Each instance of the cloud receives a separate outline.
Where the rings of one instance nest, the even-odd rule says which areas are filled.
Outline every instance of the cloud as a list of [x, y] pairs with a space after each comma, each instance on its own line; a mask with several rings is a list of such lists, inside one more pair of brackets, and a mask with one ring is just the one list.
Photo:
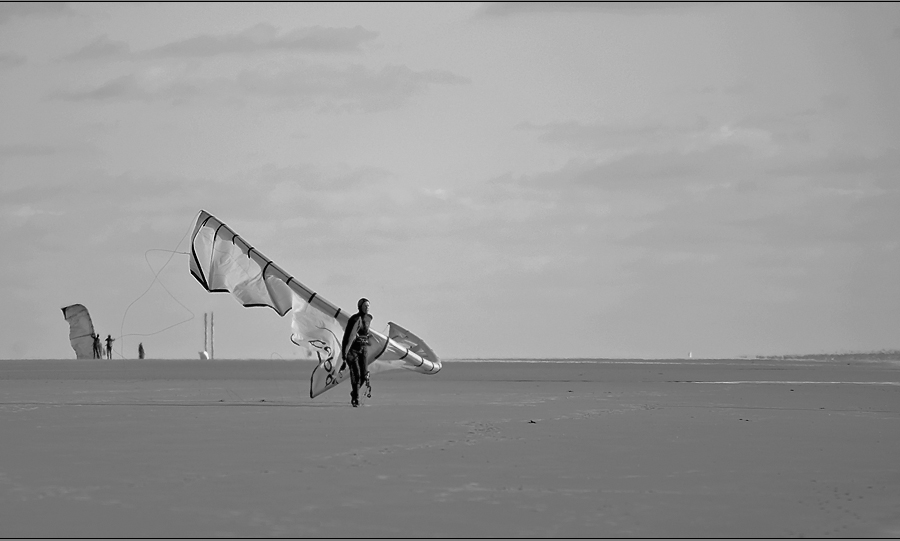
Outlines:
[[900, 170], [900, 149], [895, 148], [873, 154], [848, 148], [844, 148], [819, 155], [798, 157], [794, 159], [775, 162], [766, 165], [763, 170], [766, 175], [782, 178], [799, 179], [814, 183], [822, 189], [837, 194], [845, 194], [879, 195], [885, 191], [897, 191], [897, 175]]
[[97, 38], [76, 51], [59, 59], [63, 61], [92, 60], [120, 56], [125, 56], [130, 54], [130, 47], [126, 42], [110, 40], [108, 36], [104, 35]]
[[105, 35], [97, 38], [72, 54], [61, 57], [60, 61], [72, 61], [116, 58], [137, 60], [144, 59], [187, 58], [207, 58], [225, 55], [250, 55], [274, 52], [329, 53], [359, 52], [363, 43], [376, 39], [378, 33], [359, 26], [351, 28], [328, 28], [319, 26], [299, 28], [281, 34], [276, 27], [267, 23], [262, 23], [239, 32], [217, 35], [202, 35], [169, 43], [150, 49], [133, 52], [126, 42], [111, 39]]
[[[900, 192], [895, 183], [896, 171], [900, 169], [900, 149], [873, 156], [848, 151], [812, 158], [800, 158], [783, 155], [763, 158], [746, 153], [724, 153], [712, 148], [684, 162], [685, 156], [659, 155], [634, 157], [616, 163], [613, 169], [623, 178], [630, 179], [618, 186], [618, 190], [655, 197], [658, 207], [643, 217], [645, 228], [621, 240], [628, 245], [700, 253], [720, 253], [743, 245], [758, 251], [778, 249], [787, 257], [790, 251], [816, 246], [831, 246], [847, 243], [884, 243], [893, 240], [892, 232], [900, 229], [900, 217], [890, 209], [900, 203]], [[609, 187], [601, 180], [610, 174], [610, 167], [602, 165], [555, 180], [577, 185], [585, 179], [596, 179], [597, 187]], [[654, 184], [650, 193], [644, 181], [667, 171], [678, 172], [661, 178], [670, 185], [664, 191], [663, 184]], [[587, 199], [591, 195], [581, 190], [579, 196]]]
[[24, 64], [27, 60], [25, 56], [14, 53], [0, 53], [0, 69], [9, 68], [19, 66]]
[[735, 172], [745, 169], [748, 163], [753, 161], [752, 151], [742, 144], [722, 144], [690, 152], [671, 150], [660, 152], [634, 152], [612, 160], [573, 168], [570, 180], [579, 184], [610, 189], [663, 188], [674, 183], [690, 182], [701, 179], [733, 180]]
[[[841, 246], [854, 246], [858, 248], [887, 245], [896, 240], [893, 232], [900, 229], [900, 217], [893, 210], [900, 202], [900, 190], [838, 190], [825, 187], [819, 181], [799, 182], [781, 182], [760, 183], [754, 191], [744, 191], [735, 186], [723, 186], [700, 197], [681, 197], [651, 216], [650, 226], [625, 240], [629, 246], [641, 246], [657, 251], [680, 251], [688, 253], [726, 253], [743, 250], [748, 258], [765, 254], [786, 259], [806, 260], [809, 255], [834, 253]], [[843, 177], [841, 184], [854, 185], [853, 178]]]
[[536, 131], [540, 141], [572, 147], [599, 150], [630, 148], [637, 146], [645, 147], [650, 144], [672, 143], [681, 138], [695, 137], [711, 129], [710, 124], [704, 117], [697, 116], [694, 120], [677, 123], [655, 122], [636, 123], [627, 125], [598, 122], [588, 123], [573, 121], [538, 124], [528, 122], [518, 125], [519, 129]]
[[0, 2], [0, 25], [16, 17], [43, 16], [55, 16], [55, 15], [72, 13], [71, 8], [64, 2]]
[[[542, 140], [589, 150], [558, 168], [528, 175], [504, 175], [451, 195], [459, 202], [473, 202], [474, 210], [462, 221], [481, 230], [476, 242], [490, 242], [507, 248], [552, 245], [554, 236], [585, 247], [615, 244], [622, 248], [642, 248], [645, 258], [659, 258], [657, 262], [710, 261], [745, 246], [753, 256], [773, 249], [788, 259], [792, 250], [802, 250], [814, 245], [833, 246], [845, 243], [888, 243], [892, 232], [900, 229], [900, 216], [888, 209], [900, 203], [900, 190], [896, 186], [896, 172], [900, 170], [900, 148], [874, 154], [849, 147], [824, 153], [808, 146], [786, 147], [764, 126], [778, 124], [782, 130], [796, 121], [802, 124], [843, 100], [836, 98], [832, 104], [797, 118], [776, 118], [782, 124], [757, 120], [759, 125], [709, 126], [704, 122], [677, 124], [651, 123], [622, 126], [568, 122], [519, 126], [539, 133]], [[618, 151], [602, 153], [610, 147]]]
[[[850, 152], [824, 181], [815, 171], [830, 172], [834, 165], [822, 159], [799, 161], [789, 156], [762, 156], [733, 145], [689, 153], [635, 153], [626, 160], [611, 161], [573, 160], [561, 167], [528, 175], [505, 175], [432, 197], [426, 220], [417, 224], [417, 236], [480, 269], [465, 287], [477, 289], [483, 297], [495, 295], [508, 307], [517, 302], [514, 288], [529, 292], [529, 310], [541, 304], [543, 295], [566, 300], [570, 310], [609, 326], [622, 316], [647, 328], [647, 336], [665, 333], [677, 321], [682, 334], [700, 321], [725, 331], [735, 322], [755, 319], [770, 310], [789, 306], [792, 318], [803, 312], [802, 305], [835, 309], [834, 288], [854, 284], [854, 268], [894, 268], [898, 255], [895, 231], [900, 230], [900, 188], [878, 190], [877, 178], [896, 170], [898, 152], [870, 158]], [[777, 163], [789, 163], [811, 172], [805, 180], [765, 171]], [[748, 307], [749, 313], [729, 311], [728, 304]], [[446, 277], [446, 290], [460, 291], [451, 277]], [[465, 252], [453, 253], [457, 242], [465, 246]], [[609, 176], [620, 175], [620, 182], [610, 185]], [[666, 171], [679, 171], [678, 176], [668, 177]], [[670, 313], [667, 306], [680, 307]]]
[[61, 216], [63, 212], [57, 211], [50, 211], [37, 208], [30, 204], [20, 204], [20, 205], [0, 207], [0, 219], [4, 220], [8, 226], [15, 228], [24, 226], [34, 219], [38, 219], [49, 216]]
[[330, 28], [318, 26], [297, 29], [280, 34], [275, 26], [267, 23], [262, 23], [237, 33], [217, 35], [204, 35], [166, 44], [140, 54], [152, 57], [208, 57], [227, 54], [251, 54], [275, 51], [304, 52], [358, 52], [363, 43], [373, 40], [378, 36], [378, 32], [368, 30], [358, 25], [352, 28]]
[[578, 150], [584, 162], [576, 176], [587, 183], [594, 171], [604, 179], [605, 185], [609, 188], [629, 182], [681, 178], [718, 172], [726, 173], [728, 168], [737, 165], [746, 166], [741, 162], [776, 153], [778, 149], [772, 133], [761, 127], [730, 124], [713, 125], [704, 118], [698, 116], [678, 122], [649, 121], [627, 125], [600, 123], [560, 122], [538, 125], [529, 123], [520, 125], [520, 129], [533, 130], [539, 133], [538, 140]]
[[272, 71], [257, 69], [243, 71], [235, 81], [242, 94], [258, 96], [275, 97], [314, 104], [325, 109], [376, 111], [390, 109], [398, 107], [415, 95], [422, 93], [430, 85], [446, 85], [467, 84], [469, 80], [447, 71], [437, 70], [416, 71], [404, 66], [386, 66], [380, 69], [370, 69], [356, 64], [343, 69], [320, 65], [286, 71]]
[[43, 144], [25, 143], [16, 143], [14, 144], [0, 144], [0, 159], [12, 157], [26, 157], [47, 156], [59, 153], [62, 149], [56, 146]]
[[387, 66], [380, 69], [371, 69], [358, 65], [341, 68], [323, 65], [312, 65], [285, 69], [255, 68], [241, 71], [234, 77], [203, 78], [183, 68], [154, 67], [135, 74], [127, 74], [93, 87], [75, 90], [60, 90], [51, 94], [51, 98], [72, 101], [96, 101], [123, 100], [180, 102], [193, 100], [262, 98], [275, 100], [294, 107], [318, 108], [322, 110], [348, 111], [357, 110], [371, 112], [399, 107], [414, 96], [424, 92], [429, 85], [466, 84], [469, 80], [446, 71], [434, 70], [416, 71], [404, 66]]
[[[145, 69], [136, 74], [128, 74], [117, 77], [99, 85], [78, 90], [60, 90], [50, 93], [49, 98], [70, 101], [95, 101], [118, 100], [157, 101], [169, 101], [187, 99], [203, 94], [213, 94], [214, 85], [209, 82], [200, 80], [191, 80], [190, 76], [175, 73], [171, 70], [160, 68]], [[208, 90], [203, 91], [206, 85]]]
[[481, 16], [504, 17], [526, 14], [571, 13], [635, 14], [680, 11], [691, 9], [706, 8], [710, 4], [718, 4], [715, 2], [593, 2], [548, 1], [550, 2], [490, 2], [481, 8]]
[[[865, 154], [839, 146], [831, 150], [821, 147], [829, 137], [833, 125], [845, 115], [852, 101], [844, 93], [824, 94], [805, 108], [764, 114], [757, 113], [735, 118], [725, 123], [715, 123], [702, 116], [686, 116], [663, 120], [649, 119], [628, 124], [596, 122], [561, 121], [542, 124], [528, 122], [520, 124], [518, 128], [536, 133], [539, 141], [574, 150], [585, 165], [584, 175], [596, 167], [596, 173], [605, 175], [612, 186], [621, 181], [633, 182], [694, 177], [699, 180], [718, 175], [719, 181], [743, 181], [754, 175], [756, 180], [765, 180], [773, 175], [806, 174], [821, 175], [847, 167], [848, 152], [856, 159], [867, 159]], [[813, 160], [827, 170], [811, 170]], [[825, 166], [821, 158], [826, 155], [831, 162]]]

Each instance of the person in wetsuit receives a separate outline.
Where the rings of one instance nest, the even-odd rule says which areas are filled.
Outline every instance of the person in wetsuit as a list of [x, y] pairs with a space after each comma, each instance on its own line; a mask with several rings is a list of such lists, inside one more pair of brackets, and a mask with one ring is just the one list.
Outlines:
[[358, 312], [349, 318], [342, 341], [342, 355], [349, 367], [351, 378], [351, 404], [356, 408], [359, 404], [359, 387], [364, 383], [368, 383], [368, 374], [366, 360], [368, 356], [369, 336], [369, 329], [372, 317], [368, 312], [369, 308], [369, 301], [362, 297], [358, 302]]

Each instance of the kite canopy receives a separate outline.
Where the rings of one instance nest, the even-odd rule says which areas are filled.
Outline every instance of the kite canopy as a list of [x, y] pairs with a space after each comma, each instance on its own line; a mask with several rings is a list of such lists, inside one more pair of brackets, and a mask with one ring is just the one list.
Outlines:
[[69, 335], [71, 346], [75, 351], [77, 359], [90, 359], [94, 358], [93, 347], [93, 340], [94, 328], [88, 311], [82, 304], [74, 304], [61, 309], [66, 320], [68, 321], [70, 330]]
[[[311, 376], [310, 395], [313, 398], [349, 378], [349, 370], [341, 370], [343, 363], [340, 344], [349, 315], [298, 281], [261, 253], [221, 221], [205, 211], [201, 210], [196, 221], [191, 239], [190, 271], [199, 283], [209, 292], [230, 292], [244, 307], [269, 306], [282, 317], [292, 310], [292, 342], [306, 350], [308, 356], [319, 361]], [[391, 321], [387, 336], [370, 330], [371, 341], [367, 361], [371, 374], [399, 367], [431, 375], [441, 370], [441, 361], [426, 343], [409, 331]]]

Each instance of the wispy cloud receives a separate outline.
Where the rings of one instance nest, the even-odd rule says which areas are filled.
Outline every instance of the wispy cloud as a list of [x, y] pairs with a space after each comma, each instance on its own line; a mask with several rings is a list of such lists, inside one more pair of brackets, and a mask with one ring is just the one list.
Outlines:
[[399, 107], [415, 95], [425, 91], [429, 85], [451, 85], [469, 83], [468, 79], [446, 71], [436, 70], [415, 71], [405, 66], [387, 66], [380, 69], [372, 69], [359, 65], [353, 65], [343, 68], [324, 65], [312, 65], [289, 68], [255, 68], [241, 71], [234, 77], [203, 78], [181, 68], [154, 67], [135, 74], [124, 75], [96, 86], [75, 90], [61, 90], [51, 94], [51, 98], [74, 101], [128, 100], [182, 102], [197, 99], [229, 99], [262, 98], [276, 99], [291, 106], [343, 111], [349, 110], [376, 111]]
[[72, 61], [83, 60], [104, 59], [114, 57], [123, 57], [129, 55], [131, 51], [129, 46], [125, 41], [111, 40], [108, 36], [104, 35], [95, 39], [74, 52], [59, 59], [61, 61]]
[[206, 34], [164, 44], [147, 50], [133, 51], [125, 41], [112, 40], [107, 36], [100, 36], [73, 53], [59, 59], [63, 61], [69, 61], [120, 58], [125, 59], [206, 58], [228, 55], [252, 55], [276, 52], [323, 53], [347, 53], [360, 52], [363, 44], [373, 40], [378, 36], [378, 32], [365, 29], [361, 26], [332, 28], [318, 26], [302, 28], [281, 32], [273, 24], [261, 23], [241, 31], [216, 35]]
[[541, 124], [526, 122], [519, 125], [519, 129], [538, 132], [540, 141], [577, 148], [601, 150], [629, 148], [639, 145], [643, 147], [653, 144], [667, 143], [672, 144], [677, 140], [685, 138], [696, 137], [711, 129], [710, 123], [704, 117], [698, 116], [691, 121], [684, 121], [679, 123], [658, 121], [654, 122], [634, 123], [626, 125], [600, 122], [586, 123], [576, 121], [556, 122]]
[[[99, 101], [110, 100], [167, 101], [189, 99], [199, 94], [216, 95], [219, 89], [212, 82], [193, 79], [182, 72], [159, 67], [143, 70], [136, 74], [126, 74], [97, 85], [75, 90], [60, 90], [50, 93], [49, 98], [70, 101]], [[207, 90], [202, 90], [205, 85]], [[211, 92], [214, 88], [217, 92]]]
[[260, 69], [247, 70], [241, 73], [236, 80], [237, 87], [244, 93], [251, 95], [284, 98], [311, 103], [326, 109], [375, 111], [396, 108], [431, 85], [453, 85], [470, 83], [469, 79], [441, 70], [429, 70], [417, 71], [401, 65], [386, 66], [380, 69], [372, 69], [359, 65], [352, 65], [344, 68], [320, 65], [285, 71], [272, 71]]
[[0, 2], [0, 25], [15, 17], [42, 16], [53, 16], [63, 14], [71, 13], [71, 8], [64, 2]]
[[52, 145], [31, 143], [15, 143], [13, 144], [0, 144], [0, 158], [9, 157], [23, 157], [46, 156], [56, 154], [62, 150], [60, 147]]
[[20, 204], [18, 205], [6, 205], [0, 206], [0, 220], [6, 221], [6, 225], [14, 228], [21, 227], [34, 220], [49, 216], [60, 216], [64, 213], [60, 211], [43, 210], [30, 204]]
[[705, 8], [714, 3], [700, 2], [578, 2], [559, 1], [550, 1], [546, 2], [490, 2], [483, 6], [481, 13], [485, 16], [501, 17], [525, 14], [570, 13], [608, 13], [637, 14], [658, 12], [683, 11], [687, 9]]
[[378, 32], [368, 30], [360, 26], [349, 28], [330, 28], [318, 26], [296, 29], [281, 34], [272, 24], [262, 23], [240, 32], [218, 35], [204, 35], [166, 44], [141, 54], [153, 57], [207, 57], [228, 54], [251, 54], [274, 51], [317, 52], [358, 52], [362, 44], [377, 38]]
[[[838, 97], [808, 111], [766, 119], [758, 118], [731, 126], [712, 126], [704, 122], [679, 124], [649, 123], [624, 126], [567, 122], [519, 126], [537, 132], [543, 141], [587, 150], [557, 169], [526, 175], [505, 175], [452, 196], [472, 202], [483, 212], [472, 212], [470, 219], [482, 229], [481, 240], [491, 239], [499, 245], [512, 246], [516, 242], [552, 245], [552, 235], [567, 239], [570, 247], [582, 239], [586, 251], [590, 244], [612, 243], [648, 250], [643, 256], [670, 262], [691, 259], [710, 261], [743, 246], [756, 256], [777, 249], [785, 259], [804, 246], [836, 246], [848, 242], [890, 243], [892, 239], [884, 232], [900, 230], [900, 218], [888, 208], [900, 204], [900, 189], [896, 185], [896, 173], [900, 168], [900, 148], [874, 152], [852, 146], [829, 152], [817, 151], [803, 141], [783, 141], [772, 134], [805, 126], [844, 102]], [[603, 153], [609, 147], [620, 151]]]

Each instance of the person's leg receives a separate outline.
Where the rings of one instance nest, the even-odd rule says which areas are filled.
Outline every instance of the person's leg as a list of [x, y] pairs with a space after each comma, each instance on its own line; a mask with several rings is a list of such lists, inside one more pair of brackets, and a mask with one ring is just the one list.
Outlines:
[[[368, 386], [369, 392], [371, 388], [368, 382], [368, 370], [366, 361], [368, 357], [368, 346], [362, 346], [359, 357], [359, 369], [360, 373], [359, 380], [359, 386], [357, 387], [362, 387], [364, 384]], [[371, 395], [370, 391], [367, 396]]]
[[357, 352], [355, 348], [351, 348], [347, 362], [350, 371], [351, 383], [351, 403], [354, 405], [358, 404], [358, 390], [360, 382], [360, 375]]

